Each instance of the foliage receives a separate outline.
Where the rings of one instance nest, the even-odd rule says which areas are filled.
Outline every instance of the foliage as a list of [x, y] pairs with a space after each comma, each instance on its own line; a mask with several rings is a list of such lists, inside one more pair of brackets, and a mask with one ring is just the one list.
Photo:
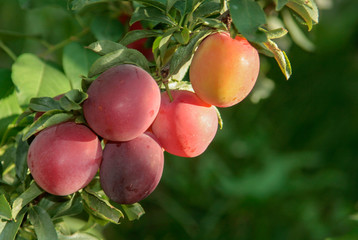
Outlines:
[[[2, 50], [0, 68], [0, 137], [1, 181], [0, 194], [1, 239], [93, 239], [100, 239], [104, 237], [100, 231], [106, 223], [118, 223], [138, 219], [145, 212], [139, 204], [121, 206], [110, 201], [102, 192], [97, 178], [86, 188], [70, 196], [56, 197], [44, 192], [33, 182], [26, 165], [26, 152], [34, 134], [44, 128], [72, 118], [81, 123], [81, 104], [86, 98], [86, 88], [97, 75], [112, 66], [123, 63], [137, 64], [151, 73], [163, 89], [188, 88], [186, 72], [193, 53], [201, 40], [214, 31], [229, 30], [232, 36], [240, 34], [247, 38], [262, 54], [275, 59], [287, 80], [292, 74], [291, 65], [286, 53], [290, 48], [279, 45], [290, 40], [287, 32], [295, 43], [306, 50], [312, 51], [315, 47], [298, 24], [304, 24], [310, 32], [314, 24], [318, 23], [318, 10], [315, 1], [287, 0], [259, 1], [247, 0], [213, 1], [157, 1], [143, 0], [130, 2], [95, 0], [49, 1], [33, 0], [9, 1], [0, 2], [0, 10], [3, 21], [0, 25], [0, 46]], [[245, 225], [244, 220], [236, 220], [233, 215], [252, 217], [246, 210], [236, 208], [233, 213], [228, 214], [238, 203], [237, 198], [247, 196], [238, 202], [252, 211], [256, 201], [268, 200], [275, 206], [272, 195], [278, 194], [283, 199], [291, 197], [288, 193], [282, 193], [280, 189], [293, 186], [284, 184], [291, 174], [301, 168], [316, 169], [320, 158], [310, 152], [292, 155], [280, 154], [264, 145], [266, 136], [258, 129], [243, 135], [249, 138], [250, 145], [242, 143], [242, 137], [235, 136], [236, 132], [221, 132], [213, 150], [193, 164], [173, 158], [164, 177], [163, 185], [148, 203], [149, 212], [159, 207], [171, 216], [184, 230], [183, 237], [195, 237], [199, 223], [178, 200], [171, 197], [169, 193], [175, 191], [190, 197], [189, 202], [196, 207], [193, 211], [193, 215], [209, 211], [203, 220], [205, 229], [199, 231], [201, 235], [213, 240], [221, 232], [214, 228], [221, 217], [227, 217], [226, 223]], [[215, 148], [229, 155], [238, 154], [247, 161], [256, 159], [262, 171], [256, 171], [255, 166], [247, 167], [247, 173], [238, 175], [224, 162], [218, 162], [226, 155], [218, 155]], [[154, 61], [149, 61], [139, 51], [125, 47], [129, 44], [146, 37], [153, 53]], [[271, 88], [263, 83], [271, 81], [263, 68], [260, 76], [261, 82], [252, 94], [259, 100], [269, 94]], [[131, 15], [130, 23], [141, 22], [147, 29], [131, 31], [116, 19], [123, 13]], [[239, 112], [222, 111], [224, 121], [228, 118], [227, 129], [235, 129], [235, 124], [228, 119], [240, 117]], [[210, 210], [201, 201], [197, 188], [205, 192], [212, 203]], [[32, 124], [34, 112], [47, 112]], [[292, 182], [296, 192], [307, 182]], [[58, 101], [51, 98], [64, 92], [66, 97]], [[16, 24], [8, 14], [15, 12], [18, 18]], [[306, 200], [301, 207], [317, 204]], [[301, 159], [312, 159], [313, 163], [301, 163]], [[254, 155], [255, 149], [262, 149], [259, 156]], [[225, 196], [234, 197], [226, 203]], [[266, 226], [268, 222], [260, 222], [259, 226]], [[216, 199], [214, 194], [221, 194], [221, 198]], [[170, 224], [158, 221], [164, 227]], [[253, 235], [259, 240], [261, 235]], [[227, 146], [228, 139], [233, 143]], [[140, 220], [134, 224], [142, 225]], [[181, 172], [183, 177], [174, 173]], [[155, 218], [154, 214], [147, 219]]]

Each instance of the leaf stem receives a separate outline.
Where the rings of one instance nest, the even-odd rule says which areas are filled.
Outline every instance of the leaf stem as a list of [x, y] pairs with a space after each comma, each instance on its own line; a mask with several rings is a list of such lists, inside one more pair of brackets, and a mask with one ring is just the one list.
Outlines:
[[3, 49], [6, 54], [14, 61], [16, 61], [17, 57], [15, 53], [8, 47], [4, 44], [4, 43], [0, 38], [0, 48]]

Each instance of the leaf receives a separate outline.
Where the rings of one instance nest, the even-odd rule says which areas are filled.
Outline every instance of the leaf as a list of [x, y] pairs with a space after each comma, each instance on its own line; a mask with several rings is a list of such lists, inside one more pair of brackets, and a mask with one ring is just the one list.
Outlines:
[[223, 130], [223, 124], [224, 126], [223, 119], [220, 112], [218, 108], [214, 106], [215, 109], [217, 113], [218, 119], [218, 123], [220, 131], [222, 128]]
[[29, 126], [28, 130], [25, 133], [22, 140], [26, 140], [34, 134], [48, 127], [67, 121], [72, 118], [73, 118], [73, 114], [71, 113], [66, 112], [63, 110], [50, 110], [43, 114], [42, 116]]
[[11, 209], [11, 208], [4, 194], [1, 194], [0, 197], [0, 219], [10, 220], [12, 218]]
[[112, 67], [122, 64], [134, 64], [142, 68], [147, 71], [149, 71], [149, 67], [148, 62], [144, 55], [138, 51], [133, 49], [129, 49], [125, 48], [127, 49], [120, 49], [107, 54], [101, 57], [97, 60], [94, 63], [91, 67], [88, 75], [89, 77], [93, 77], [101, 73], [102, 73]]
[[17, 216], [15, 221], [11, 221], [7, 222], [5, 226], [2, 230], [0, 234], [0, 240], [14, 240], [16, 236], [21, 224], [22, 224], [23, 219], [26, 212], [25, 208], [24, 210], [20, 212]]
[[287, 80], [289, 79], [292, 73], [291, 65], [289, 60], [285, 52], [278, 48], [278, 47], [276, 43], [270, 40], [269, 40], [263, 44], [274, 54], [274, 57], [278, 64], [282, 72], [285, 76]]
[[87, 92], [88, 89], [95, 79], [87, 78], [83, 76], [82, 77], [81, 87], [84, 92]]
[[291, 15], [288, 11], [282, 11], [282, 15], [285, 25], [288, 29], [291, 37], [294, 42], [303, 49], [307, 51], [313, 51], [315, 50], [315, 46], [307, 37], [301, 29], [294, 20]]
[[56, 210], [53, 216], [54, 219], [61, 218], [59, 217], [67, 216], [76, 215], [82, 212], [83, 208], [82, 201], [82, 199], [79, 194], [75, 194], [70, 200], [66, 202], [61, 204]]
[[112, 18], [107, 14], [105, 15], [99, 15], [94, 17], [91, 24], [91, 30], [97, 40], [105, 40], [118, 41], [122, 36], [124, 32], [124, 26], [116, 19]]
[[307, 0], [299, 0], [301, 1], [295, 0], [291, 0], [285, 5], [290, 8], [299, 15], [307, 26], [309, 31], [311, 30], [313, 25], [318, 23], [319, 19], [319, 15], [317, 6], [316, 5], [313, 1]]
[[29, 108], [30, 109], [33, 111], [40, 112], [44, 112], [56, 109], [60, 110], [62, 109], [60, 105], [59, 101], [57, 101], [53, 98], [49, 97], [40, 97], [36, 98], [32, 98], [30, 99]]
[[289, 32], [284, 28], [276, 28], [278, 29], [274, 29], [269, 31], [265, 31], [266, 35], [268, 39], [275, 39], [280, 38], [286, 35]]
[[164, 34], [160, 31], [150, 30], [144, 29], [140, 29], [142, 30], [134, 30], [130, 31], [120, 40], [120, 44], [127, 46], [127, 45], [140, 39], [152, 37], [156, 37], [162, 35], [160, 34]]
[[207, 17], [215, 14], [219, 14], [220, 13], [220, 9], [221, 7], [219, 2], [208, 1], [203, 3], [194, 11], [193, 16], [194, 19], [201, 17]]
[[288, 2], [290, 0], [274, 0], [274, 1], [276, 5], [275, 11], [276, 9], [276, 11], [280, 11]]
[[71, 3], [72, 6], [71, 9], [77, 12], [81, 11], [84, 8], [90, 6], [88, 5], [92, 5], [100, 2], [108, 2], [105, 0], [73, 0]]
[[0, 69], [0, 90], [1, 88], [0, 95], [0, 143], [2, 138], [3, 134], [6, 130], [9, 124], [13, 122], [13, 121], [22, 111], [18, 103], [18, 102], [15, 91], [15, 87], [11, 79], [11, 73], [9, 70], [5, 69]]
[[120, 221], [120, 219], [124, 217], [122, 212], [118, 209], [113, 206], [107, 201], [98, 196], [97, 194], [87, 189], [81, 192], [81, 195], [89, 213], [94, 215], [94, 216], [104, 220], [110, 221], [110, 222], [118, 224]]
[[60, 240], [96, 240], [100, 239], [88, 233], [81, 232], [77, 232], [71, 235], [64, 235], [60, 232], [57, 232], [58, 238]]
[[185, 27], [179, 32], [175, 32], [174, 35], [175, 39], [181, 44], [184, 45], [186, 45], [190, 39], [190, 30], [186, 27]]
[[267, 40], [265, 34], [261, 31], [258, 30], [262, 25], [266, 24], [266, 17], [264, 12], [260, 5], [256, 2], [252, 0], [231, 0], [229, 3], [229, 8], [231, 17], [236, 28], [247, 40], [254, 42], [264, 42]]
[[166, 7], [164, 3], [163, 4], [161, 0], [136, 0], [136, 2], [138, 2], [146, 6], [151, 6], [163, 11], [166, 10]]
[[162, 60], [163, 63], [164, 61], [165, 55], [167, 51], [167, 48], [169, 44], [174, 32], [178, 30], [178, 29], [179, 28], [175, 27], [167, 30], [162, 36], [160, 40], [158, 45], [158, 49], [160, 53], [160, 56]]
[[33, 226], [38, 240], [50, 240], [48, 239], [54, 240], [58, 239], [57, 234], [52, 221], [50, 217], [46, 211], [42, 208], [38, 206], [34, 206], [29, 209], [29, 217], [30, 221]]
[[123, 45], [109, 40], [100, 40], [89, 45], [87, 48], [102, 56], [115, 51], [118, 50], [125, 49], [127, 48]]
[[36, 97], [48, 96], [49, 97], [54, 97], [58, 95], [71, 89], [69, 80], [65, 76], [63, 73], [51, 66], [45, 63], [36, 56], [32, 54], [26, 53], [19, 56], [15, 62], [12, 67], [12, 78], [15, 85], [18, 90], [17, 94], [19, 102], [21, 106], [26, 106], [31, 98]]
[[66, 93], [59, 101], [61, 108], [67, 111], [78, 110], [82, 109], [81, 105], [80, 104], [84, 102], [88, 97], [88, 94], [79, 90], [75, 89]]
[[62, 62], [65, 74], [69, 78], [71, 85], [73, 89], [81, 89], [81, 75], [87, 75], [90, 67], [93, 63], [99, 56], [88, 49], [87, 49], [78, 43], [72, 42], [64, 47], [63, 51]]
[[21, 194], [20, 196], [15, 199], [12, 205], [12, 218], [16, 219], [19, 212], [20, 212], [22, 208], [32, 201], [34, 199], [44, 192], [43, 190], [39, 188], [35, 182], [33, 182], [26, 191]]
[[[193, 87], [192, 89], [192, 85], [191, 83], [187, 81], [184, 81], [176, 80], [173, 79], [168, 83], [169, 89], [174, 90], [174, 89], [181, 90], [185, 90], [189, 91], [194, 92]], [[165, 89], [165, 86], [163, 86], [163, 89]]]
[[163, 23], [172, 26], [176, 25], [176, 23], [174, 22], [161, 11], [158, 9], [154, 7], [139, 7], [134, 11], [132, 16], [130, 20], [130, 24], [131, 26], [134, 22], [141, 21], [149, 21], [159, 23]]
[[169, 13], [169, 12], [172, 8], [174, 5], [178, 0], [168, 0], [166, 1], [167, 3], [166, 8], [166, 12]]
[[29, 144], [25, 141], [22, 140], [22, 135], [19, 135], [17, 138], [16, 157], [15, 167], [16, 171], [16, 175], [21, 182], [25, 182], [24, 181], [27, 175], [28, 166], [27, 165], [27, 155], [29, 147]]
[[169, 75], [174, 75], [180, 71], [181, 67], [185, 65], [187, 62], [191, 60], [193, 54], [195, 49], [205, 37], [209, 35], [212, 32], [209, 30], [203, 30], [199, 32], [190, 40], [188, 44], [184, 46], [180, 46], [175, 52], [170, 62]]
[[15, 144], [8, 144], [1, 147], [0, 161], [2, 164], [3, 170], [2, 174], [5, 174], [6, 169], [10, 167], [11, 165], [15, 163], [16, 159], [16, 149]]
[[122, 204], [121, 206], [123, 209], [126, 215], [129, 220], [129, 221], [138, 220], [141, 216], [145, 214], [145, 212], [141, 205], [139, 203], [135, 203], [133, 204]]
[[225, 30], [227, 31], [227, 26], [221, 21], [217, 19], [211, 18], [199, 18], [201, 17], [197, 18], [199, 22], [203, 24], [205, 26], [207, 26], [211, 28]]

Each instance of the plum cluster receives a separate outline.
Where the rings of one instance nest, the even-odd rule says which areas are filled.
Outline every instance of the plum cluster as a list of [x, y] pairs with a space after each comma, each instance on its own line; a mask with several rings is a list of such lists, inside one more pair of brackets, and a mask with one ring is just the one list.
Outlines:
[[[84, 187], [91, 181], [98, 171], [102, 188], [105, 193], [111, 200], [123, 204], [130, 204], [140, 201], [152, 193], [158, 184], [162, 175], [164, 163], [164, 151], [182, 157], [196, 157], [205, 151], [216, 135], [218, 124], [218, 117], [216, 107], [226, 107], [234, 105], [246, 97], [254, 85], [259, 71], [259, 58], [256, 50], [243, 38], [232, 39], [227, 33], [216, 33], [206, 38], [200, 45], [194, 55], [189, 73], [194, 92], [183, 90], [170, 90], [170, 94], [160, 91], [157, 83], [148, 72], [134, 65], [125, 64], [112, 67], [100, 75], [88, 88], [88, 97], [83, 104], [83, 114], [88, 126], [67, 122], [50, 127], [40, 132], [31, 144], [28, 154], [28, 166], [35, 181], [47, 192], [57, 195], [65, 195], [73, 193]], [[103, 147], [100, 139], [103, 139]]]

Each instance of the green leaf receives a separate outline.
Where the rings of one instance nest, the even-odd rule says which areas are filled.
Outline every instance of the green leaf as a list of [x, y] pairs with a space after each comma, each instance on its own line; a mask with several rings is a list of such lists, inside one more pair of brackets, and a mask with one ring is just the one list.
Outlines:
[[65, 235], [59, 232], [57, 234], [59, 240], [96, 240], [100, 239], [88, 233], [80, 232], [75, 233], [71, 235]]
[[145, 212], [141, 205], [139, 203], [136, 203], [132, 204], [122, 204], [121, 206], [123, 209], [127, 217], [130, 221], [137, 220], [143, 215], [145, 214]]
[[157, 23], [163, 23], [172, 26], [176, 25], [176, 23], [172, 21], [169, 17], [166, 16], [164, 12], [154, 7], [141, 7], [139, 8], [138, 8], [134, 11], [130, 21], [130, 25], [131, 25], [135, 22], [140, 21], [149, 21]]
[[76, 215], [82, 212], [83, 208], [82, 201], [82, 199], [79, 194], [75, 194], [70, 200], [64, 203], [62, 203], [57, 207], [55, 213], [54, 211], [53, 217], [54, 219], [66, 216]]
[[12, 217], [15, 219], [23, 207], [27, 205], [29, 203], [34, 199], [44, 192], [43, 190], [39, 188], [35, 182], [33, 182], [26, 191], [21, 194], [20, 196], [15, 199], [12, 205]]
[[56, 231], [52, 221], [50, 217], [46, 211], [42, 208], [38, 206], [34, 206], [29, 209], [29, 217], [30, 221], [33, 226], [38, 240], [47, 240], [51, 239], [52, 240], [56, 240], [58, 239]]
[[270, 40], [269, 40], [263, 44], [274, 54], [274, 57], [278, 64], [282, 72], [288, 81], [292, 73], [292, 70], [290, 62], [285, 52], [278, 48], [278, 47], [276, 43]]
[[195, 49], [205, 37], [209, 35], [212, 32], [209, 30], [201, 30], [200, 32], [196, 33], [196, 35], [190, 40], [188, 44], [184, 46], [180, 46], [175, 52], [170, 62], [169, 73], [170, 76], [175, 74], [179, 72], [182, 67], [189, 61], [190, 61], [193, 55]]
[[22, 140], [22, 135], [19, 135], [17, 138], [16, 157], [15, 167], [16, 171], [16, 175], [21, 182], [25, 182], [24, 181], [27, 175], [28, 166], [27, 165], [27, 155], [29, 147], [29, 144], [25, 141]]
[[72, 113], [65, 112], [64, 110], [50, 110], [45, 113], [38, 119], [30, 125], [28, 129], [25, 133], [22, 140], [26, 140], [34, 134], [48, 127], [67, 121], [74, 117]]
[[208, 1], [203, 3], [194, 11], [193, 16], [194, 20], [195, 19], [199, 17], [207, 17], [215, 14], [219, 14], [220, 13], [220, 9], [221, 7], [219, 2], [216, 2]]
[[198, 19], [197, 17], [198, 22], [204, 24], [202, 25], [207, 26], [211, 28], [225, 30], [227, 31], [227, 26], [221, 21], [217, 19], [211, 18], [203, 18], [199, 17]]
[[136, 2], [138, 2], [146, 6], [151, 6], [163, 11], [167, 9], [166, 8], [165, 4], [160, 1], [162, 0], [136, 0]]
[[190, 39], [190, 32], [188, 28], [186, 27], [185, 27], [179, 32], [175, 32], [174, 35], [175, 38], [180, 44], [185, 45], [187, 44]]
[[286, 35], [289, 32], [284, 28], [277, 28], [279, 29], [275, 29], [268, 31], [263, 31], [265, 32], [268, 39], [275, 39], [280, 38]]
[[186, 1], [177, 1], [174, 5], [173, 7], [182, 15], [180, 16], [184, 16], [185, 15], [186, 5]]
[[158, 31], [152, 30], [143, 29], [141, 30], [134, 30], [130, 31], [120, 40], [120, 44], [127, 46], [127, 45], [140, 39], [152, 37], [156, 37], [161, 35], [162, 33], [163, 35], [162, 31]]
[[60, 110], [62, 109], [60, 105], [59, 101], [57, 101], [53, 98], [49, 97], [40, 97], [36, 98], [32, 98], [30, 99], [29, 108], [30, 109], [33, 111], [40, 112], [44, 112], [56, 109]]
[[22, 210], [17, 216], [15, 221], [11, 221], [7, 222], [5, 226], [2, 230], [0, 234], [0, 240], [14, 240], [22, 222], [25, 214], [26, 213], [26, 209]]
[[81, 89], [81, 75], [87, 75], [90, 67], [93, 63], [99, 56], [88, 49], [87, 49], [78, 43], [72, 42], [64, 47], [63, 51], [62, 62], [65, 74], [70, 79], [71, 85], [73, 89]]
[[103, 2], [107, 2], [107, 0], [73, 0], [71, 3], [72, 6], [71, 9], [77, 12], [78, 12], [91, 5], [93, 5], [97, 3]]
[[266, 24], [266, 17], [264, 12], [260, 5], [256, 2], [252, 0], [231, 0], [229, 3], [229, 8], [232, 19], [235, 26], [238, 31], [248, 40], [254, 42], [264, 42], [267, 40], [265, 34], [261, 31], [258, 30], [262, 25]]
[[59, 101], [61, 108], [67, 111], [78, 110], [82, 109], [81, 105], [79, 105], [88, 98], [88, 94], [79, 90], [75, 89], [66, 93]]
[[81, 87], [84, 92], [87, 92], [88, 89], [92, 83], [95, 79], [87, 78], [83, 76], [82, 78]]
[[102, 56], [115, 51], [118, 50], [125, 49], [127, 48], [123, 45], [109, 40], [102, 40], [93, 43], [88, 46], [87, 48], [98, 54]]
[[283, 20], [286, 26], [290, 33], [290, 35], [293, 41], [299, 46], [303, 49], [307, 51], [313, 51], [315, 50], [315, 46], [307, 37], [301, 29], [294, 20], [289, 12], [284, 10], [282, 13]]
[[313, 25], [318, 23], [319, 19], [319, 14], [318, 9], [314, 1], [308, 0], [291, 0], [285, 5], [288, 7], [298, 14], [298, 16], [302, 18], [304, 22], [307, 26], [309, 31], [311, 30]]
[[174, 5], [178, 0], [167, 0], [166, 3], [167, 3], [166, 6], [166, 12], [169, 13], [169, 12], [172, 8]]
[[4, 194], [1, 194], [0, 197], [0, 219], [10, 220], [12, 218], [11, 209], [11, 208]]
[[218, 123], [220, 131], [222, 128], [223, 130], [224, 122], [223, 124], [223, 119], [220, 112], [218, 108], [214, 106], [215, 109], [217, 113], [218, 119]]
[[93, 77], [101, 73], [102, 73], [112, 67], [122, 64], [134, 64], [146, 70], [147, 71], [149, 71], [149, 67], [148, 62], [144, 55], [138, 51], [133, 49], [129, 49], [125, 48], [127, 49], [120, 49], [109, 53], [101, 57], [97, 60], [94, 63], [91, 67], [88, 75], [89, 77]]
[[91, 30], [97, 40], [105, 40], [118, 41], [122, 36], [124, 32], [124, 26], [116, 19], [112, 18], [107, 14], [103, 15], [95, 16], [91, 24]]
[[276, 5], [276, 11], [280, 11], [288, 2], [290, 0], [274, 0], [274, 1]]
[[69, 80], [65, 76], [63, 73], [51, 66], [45, 63], [36, 56], [32, 54], [26, 53], [19, 56], [15, 62], [12, 67], [12, 79], [18, 90], [17, 94], [19, 102], [21, 106], [26, 106], [31, 98], [36, 97], [48, 96], [49, 97], [54, 97], [58, 95], [71, 89]]
[[85, 190], [81, 192], [81, 195], [85, 205], [87, 211], [91, 214], [98, 218], [118, 224], [120, 221], [120, 219], [124, 217], [122, 212], [118, 209], [113, 206], [107, 201], [103, 199], [94, 192], [91, 191], [87, 189], [85, 189]]
[[0, 95], [0, 143], [2, 138], [2, 137], [8, 126], [22, 111], [18, 103], [18, 102], [15, 91], [15, 87], [11, 79], [11, 73], [9, 70], [5, 69], [0, 69], [0, 90], [1, 88]]
[[160, 53], [160, 57], [161, 57], [162, 61], [162, 63], [165, 57], [166, 51], [167, 53], [167, 48], [169, 44], [174, 32], [178, 30], [178, 28], [176, 27], [172, 28], [171, 28], [166, 31], [161, 38], [158, 45], [158, 49]]
[[3, 175], [6, 170], [6, 169], [10, 167], [11, 165], [15, 163], [16, 159], [16, 149], [15, 144], [8, 144], [1, 147], [0, 162], [2, 163], [3, 171], [2, 173]]
[[[193, 87], [192, 89], [192, 84], [188, 81], [182, 81], [174, 79], [170, 79], [172, 80], [168, 82], [169, 89], [174, 90], [185, 90], [189, 91], [194, 92]], [[165, 86], [161, 86], [162, 89], [165, 90]]]

